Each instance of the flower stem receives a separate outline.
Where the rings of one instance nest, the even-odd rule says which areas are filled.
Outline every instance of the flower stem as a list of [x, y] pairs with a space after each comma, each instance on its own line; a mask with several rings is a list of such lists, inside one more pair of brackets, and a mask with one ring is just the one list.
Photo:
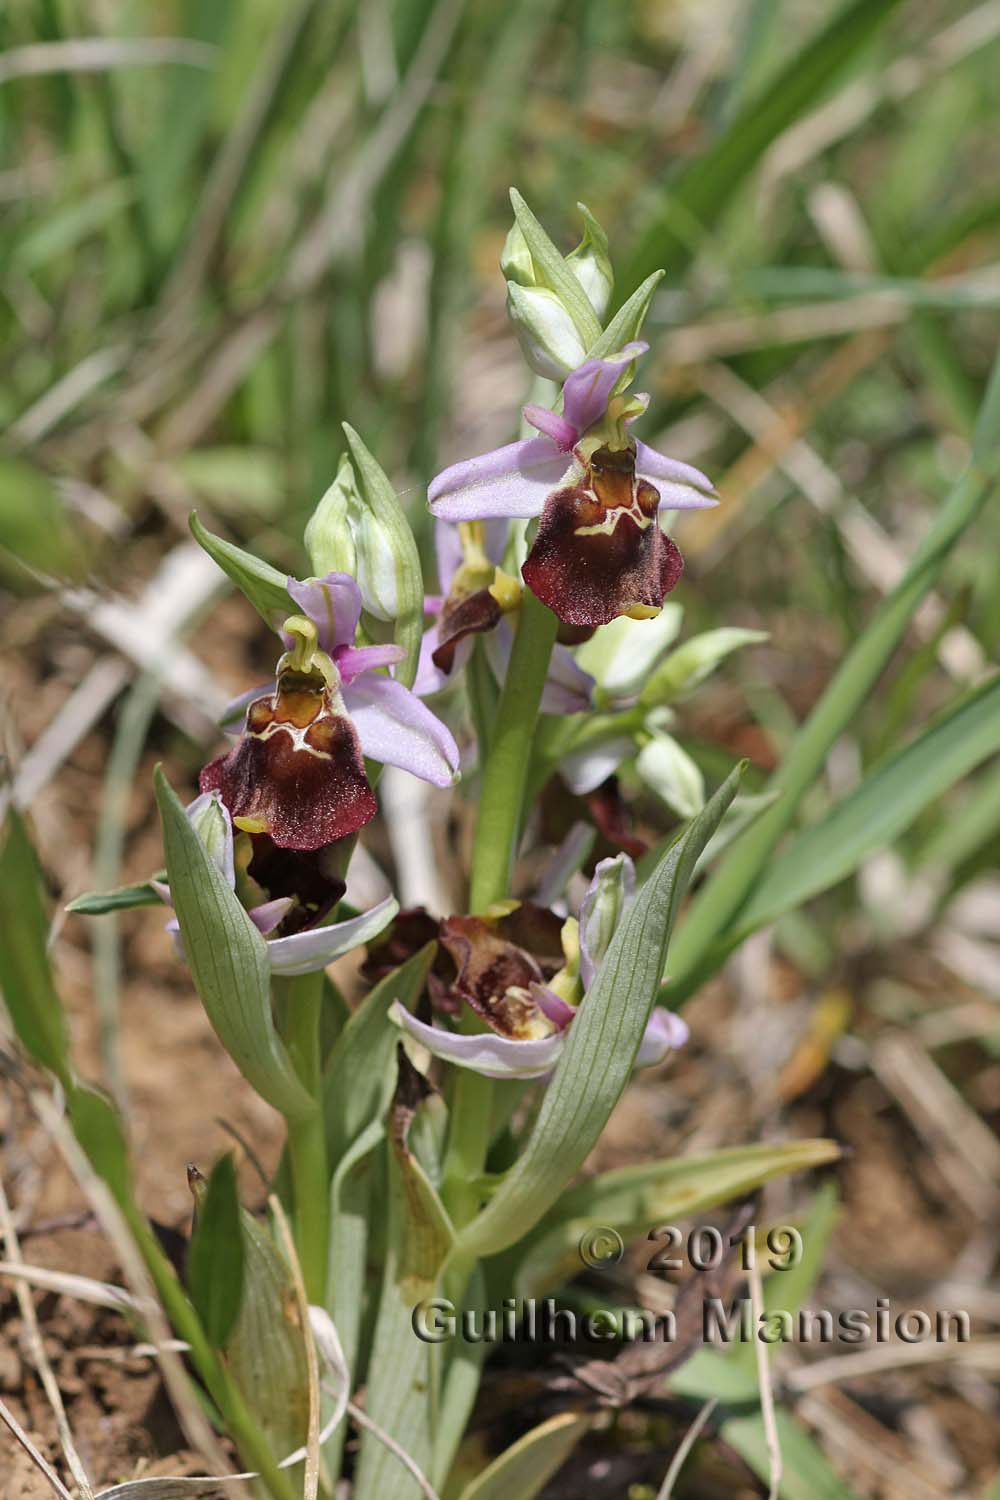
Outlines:
[[288, 980], [285, 1001], [285, 1035], [291, 1057], [305, 1085], [316, 1102], [316, 1109], [304, 1119], [287, 1122], [289, 1155], [294, 1189], [294, 1218], [296, 1245], [309, 1302], [325, 1305], [330, 1225], [329, 1184], [323, 1112], [320, 1095], [322, 1076], [320, 1019], [323, 995], [323, 975], [321, 971]]
[[[511, 874], [523, 820], [524, 798], [536, 722], [557, 628], [556, 617], [526, 590], [506, 679], [497, 709], [495, 729], [486, 760], [474, 848], [470, 901], [471, 912], [480, 912], [509, 894]], [[482, 1173], [491, 1136], [493, 1081], [465, 1069], [457, 1071], [451, 1105], [449, 1138], [442, 1183], [444, 1201], [456, 1225], [461, 1226], [477, 1213], [480, 1195], [476, 1183]], [[462, 1028], [473, 1031], [481, 1027], [471, 1010], [465, 1013]]]
[[508, 670], [498, 708], [494, 735], [485, 764], [474, 848], [470, 908], [475, 913], [508, 896], [512, 869], [522, 822], [524, 797], [536, 721], [557, 628], [557, 618], [526, 589]]

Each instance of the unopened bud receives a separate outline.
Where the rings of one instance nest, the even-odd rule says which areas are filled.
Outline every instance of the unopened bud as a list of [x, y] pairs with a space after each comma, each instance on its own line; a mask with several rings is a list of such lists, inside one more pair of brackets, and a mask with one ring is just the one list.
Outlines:
[[704, 780], [700, 769], [672, 736], [660, 733], [644, 746], [637, 757], [636, 768], [641, 778], [679, 817], [686, 819], [694, 817], [702, 810], [705, 800]]
[[594, 976], [610, 946], [615, 931], [633, 897], [635, 889], [635, 871], [631, 860], [623, 854], [599, 861], [580, 913], [581, 946], [585, 959], [583, 970], [584, 983], [589, 988]]
[[525, 287], [537, 285], [537, 276], [533, 258], [521, 228], [515, 219], [507, 236], [500, 258], [500, 268], [505, 280]]
[[608, 251], [608, 238], [601, 225], [583, 204], [577, 204], [585, 224], [584, 235], [580, 243], [567, 258], [567, 263], [584, 290], [599, 319], [603, 320], [610, 301], [614, 285], [614, 275]]
[[356, 550], [350, 513], [357, 511], [361, 504], [352, 465], [346, 453], [341, 459], [336, 477], [319, 502], [305, 529], [304, 539], [314, 575], [320, 578], [331, 572], [356, 573]]
[[668, 704], [701, 684], [732, 652], [767, 639], [767, 632], [735, 627], [724, 627], [692, 637], [668, 656], [651, 675], [641, 693], [640, 702], [645, 706]]
[[573, 319], [555, 293], [540, 287], [524, 287], [511, 280], [508, 284], [507, 309], [525, 359], [531, 369], [544, 378], [561, 382], [573, 370], [585, 361], [587, 352]]

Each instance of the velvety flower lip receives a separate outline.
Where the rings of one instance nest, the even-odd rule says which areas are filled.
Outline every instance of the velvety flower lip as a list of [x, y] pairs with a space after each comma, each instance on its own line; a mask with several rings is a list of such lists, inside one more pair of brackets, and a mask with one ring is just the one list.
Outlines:
[[[558, 1060], [577, 1009], [554, 987], [570, 978], [572, 967], [546, 983], [533, 956], [511, 940], [517, 931], [504, 933], [504, 922], [518, 921], [526, 932], [537, 926], [541, 909], [526, 904], [523, 918], [450, 917], [440, 924], [440, 941], [455, 962], [458, 973], [453, 988], [488, 1024], [490, 1033], [464, 1034], [418, 1020], [398, 1001], [390, 1011], [390, 1018], [436, 1057], [491, 1077], [540, 1078], [549, 1073]], [[599, 862], [579, 912], [579, 977], [584, 992], [579, 1004], [583, 1006], [620, 922], [635, 898], [636, 872], [631, 859], [623, 854]], [[640, 1068], [661, 1063], [672, 1049], [682, 1046], [688, 1038], [688, 1026], [675, 1014], [659, 1007], [651, 1015], [633, 1065]]]
[[458, 747], [446, 726], [407, 688], [379, 671], [400, 661], [403, 652], [395, 645], [354, 646], [362, 605], [361, 592], [351, 575], [333, 572], [320, 579], [287, 579], [288, 592], [314, 629], [320, 658], [299, 666], [295, 656], [296, 635], [289, 628], [281, 633], [288, 652], [281, 660], [273, 689], [250, 699], [238, 745], [203, 769], [200, 780], [201, 792], [218, 791], [230, 812], [249, 832], [266, 833], [282, 848], [307, 851], [321, 848], [355, 832], [372, 818], [378, 809], [364, 770], [364, 756], [400, 767], [440, 787], [454, 784], [459, 763]]
[[622, 615], [655, 613], [680, 577], [683, 564], [676, 546], [657, 525], [660, 509], [694, 509], [718, 503], [712, 484], [700, 471], [637, 442], [628, 430], [648, 398], [614, 394], [637, 357], [649, 347], [636, 340], [608, 358], [588, 360], [565, 379], [561, 414], [534, 404], [524, 408], [524, 416], [542, 434], [449, 467], [435, 478], [428, 490], [431, 513], [451, 522], [502, 517], [541, 520], [521, 575], [532, 592], [567, 625], [597, 627]]
[[[247, 910], [247, 917], [267, 939], [267, 953], [273, 974], [295, 976], [323, 969], [337, 957], [377, 936], [392, 920], [398, 910], [398, 902], [390, 896], [371, 909], [343, 922], [314, 927], [285, 936], [269, 937], [293, 904], [288, 897], [278, 897]], [[186, 809], [187, 816], [209, 849], [232, 889], [236, 886], [233, 825], [228, 811], [217, 792], [200, 794]], [[178, 921], [173, 917], [166, 925], [182, 957], [183, 947]], [[159, 881], [155, 888], [165, 904], [171, 905], [169, 886]]]

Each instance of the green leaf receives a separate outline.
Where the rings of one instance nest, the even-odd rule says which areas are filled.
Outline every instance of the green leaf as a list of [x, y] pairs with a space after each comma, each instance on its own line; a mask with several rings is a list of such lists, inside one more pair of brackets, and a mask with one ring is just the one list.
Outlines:
[[846, 877], [874, 852], [888, 846], [932, 803], [983, 760], [995, 754], [1000, 743], [1000, 677], [996, 677], [967, 696], [877, 769], [817, 823], [799, 834], [789, 848], [767, 867], [740, 916], [739, 930], [742, 935], [765, 925]]
[[247, 1080], [268, 1103], [292, 1120], [304, 1119], [317, 1107], [301, 1082], [274, 1027], [271, 1010], [270, 971], [266, 943], [227, 884], [226, 879], [195, 832], [160, 767], [156, 767], [155, 789], [162, 820], [168, 877], [185, 950], [199, 996], [215, 1032]]
[[105, 1181], [120, 1206], [128, 1209], [132, 1204], [131, 1174], [128, 1149], [120, 1117], [111, 1101], [102, 1093], [91, 1087], [73, 1085], [68, 1093], [67, 1102], [69, 1118], [75, 1135], [98, 1175]]
[[565, 1411], [533, 1428], [496, 1459], [476, 1478], [461, 1491], [461, 1500], [533, 1500], [562, 1466], [593, 1421], [591, 1417]]
[[511, 187], [510, 198], [516, 220], [540, 273], [541, 282], [555, 292], [579, 332], [584, 347], [590, 350], [601, 336], [601, 326], [591, 303], [576, 277], [519, 192]]
[[68, 1029], [61, 1002], [54, 984], [46, 948], [48, 925], [41, 894], [41, 874], [24, 823], [15, 808], [8, 813], [6, 835], [0, 855], [0, 984], [15, 1033], [27, 1052], [68, 1086], [71, 1075]]
[[[88, 892], [82, 894], [67, 904], [65, 909], [69, 912], [90, 916], [96, 916], [118, 911], [153, 905], [162, 905], [161, 899], [149, 880], [119, 887], [106, 892]], [[151, 878], [165, 880], [167, 872], [163, 871]]]
[[726, 129], [695, 162], [666, 185], [651, 221], [643, 232], [622, 283], [631, 286], [660, 266], [673, 276], [687, 264], [707, 232], [731, 203], [736, 190], [774, 140], [828, 92], [831, 84], [875, 34], [899, 0], [852, 0], [811, 40], [785, 63], [775, 78], [734, 117]]
[[588, 349], [588, 358], [602, 358], [615, 353], [639, 336], [655, 291], [665, 273], [659, 269], [648, 276], [615, 314], [605, 329]]
[[218, 1160], [210, 1176], [206, 1192], [198, 1207], [187, 1259], [187, 1280], [192, 1299], [209, 1340], [218, 1348], [225, 1344], [236, 1322], [243, 1293], [244, 1249], [233, 1157], [229, 1152]]
[[751, 1192], [776, 1176], [811, 1169], [836, 1160], [841, 1148], [832, 1140], [817, 1139], [739, 1147], [704, 1155], [643, 1164], [603, 1173], [565, 1192], [552, 1207], [529, 1240], [515, 1274], [518, 1297], [543, 1296], [581, 1270], [579, 1247], [583, 1233], [598, 1225], [616, 1230], [626, 1240], [646, 1235], [651, 1227], [695, 1214]]
[[286, 618], [297, 612], [297, 607], [288, 594], [285, 575], [247, 551], [210, 533], [199, 521], [196, 513], [192, 512], [189, 518], [189, 525], [195, 539], [257, 610], [270, 628], [277, 631]]
[[409, 1144], [405, 1131], [395, 1128], [389, 1133], [393, 1154], [393, 1168], [390, 1174], [390, 1190], [399, 1196], [400, 1247], [396, 1262], [396, 1271], [402, 1297], [411, 1307], [431, 1294], [455, 1242], [455, 1232], [437, 1191]]
[[[778, 1409], [775, 1414], [778, 1440], [782, 1456], [783, 1473], [778, 1488], [779, 1500], [853, 1500], [852, 1492], [831, 1467], [823, 1452], [791, 1413]], [[770, 1467], [764, 1425], [759, 1413], [728, 1417], [721, 1425], [718, 1436], [739, 1453], [763, 1481], [769, 1480]]]
[[241, 1208], [239, 1218], [243, 1247], [242, 1298], [225, 1346], [226, 1364], [274, 1453], [280, 1459], [306, 1441], [309, 1404], [308, 1370], [303, 1332], [297, 1317], [294, 1285], [290, 1270], [266, 1224]]
[[342, 423], [343, 428], [357, 472], [361, 494], [376, 520], [389, 535], [397, 571], [398, 611], [394, 625], [394, 641], [407, 653], [396, 669], [396, 679], [408, 687], [412, 686], [416, 673], [423, 630], [424, 593], [421, 564], [412, 530], [397, 496], [386, 475], [355, 430], [348, 423]]
[[380, 981], [349, 1019], [330, 1054], [324, 1073], [322, 1091], [329, 1161], [335, 1166], [351, 1145], [372, 1122], [384, 1116], [395, 1086], [394, 1058], [401, 1034], [387, 1014], [395, 1000], [412, 1008], [423, 988], [437, 949], [433, 941]]
[[526, 1234], [568, 1184], [596, 1142], [627, 1083], [656, 995], [674, 922], [697, 858], [737, 791], [742, 766], [735, 770], [664, 856], [619, 927], [594, 982], [569, 1031], [567, 1041], [524, 1150], [487, 1207], [460, 1233], [459, 1250], [463, 1255], [487, 1255], [502, 1250]]

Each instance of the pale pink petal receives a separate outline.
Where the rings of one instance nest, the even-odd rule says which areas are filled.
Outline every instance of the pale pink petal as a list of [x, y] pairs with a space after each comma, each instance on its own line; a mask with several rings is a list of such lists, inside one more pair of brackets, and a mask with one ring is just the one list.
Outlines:
[[652, 1013], [634, 1063], [635, 1068], [653, 1066], [663, 1061], [669, 1052], [684, 1045], [689, 1037], [689, 1028], [679, 1015], [663, 1008], [656, 1008]]
[[[358, 585], [348, 573], [332, 572], [321, 578], [301, 581], [290, 577], [287, 581], [288, 592], [300, 609], [317, 627], [320, 647], [331, 654], [337, 646], [353, 644], [362, 608], [362, 597]], [[284, 636], [287, 646], [291, 644], [289, 637]]]
[[548, 1020], [556, 1026], [560, 1032], [565, 1030], [576, 1015], [575, 1007], [571, 1005], [545, 984], [535, 982], [530, 987], [530, 992], [536, 1004]]
[[718, 497], [710, 480], [703, 473], [692, 466], [659, 453], [642, 442], [636, 441], [636, 468], [637, 476], [653, 484], [661, 495], [661, 508], [680, 509], [700, 509], [718, 505]]
[[381, 644], [363, 647], [343, 646], [336, 649], [334, 656], [335, 662], [343, 682], [350, 685], [359, 674], [398, 663], [406, 654], [402, 647], [392, 644]]
[[648, 350], [648, 344], [643, 341], [633, 341], [616, 354], [606, 358], [587, 361], [567, 377], [563, 389], [563, 404], [565, 419], [574, 428], [578, 439], [605, 414], [613, 389], [622, 375], [624, 367]]
[[290, 897], [280, 897], [248, 910], [248, 915], [261, 934], [266, 936], [274, 930], [280, 923], [294, 904], [294, 899]]
[[452, 786], [459, 768], [459, 751], [451, 732], [412, 692], [386, 676], [357, 680], [344, 689], [344, 701], [357, 731], [364, 754], [385, 764], [398, 766], [435, 785]]
[[540, 405], [530, 404], [523, 407], [523, 416], [527, 422], [553, 441], [562, 452], [570, 452], [578, 438], [577, 429], [562, 415]]
[[430, 509], [437, 518], [453, 522], [491, 517], [528, 518], [540, 514], [548, 496], [560, 483], [567, 472], [567, 456], [560, 452], [549, 438], [540, 437], [516, 442], [481, 456], [455, 464], [435, 477], [428, 489]]
[[273, 973], [285, 976], [294, 976], [318, 971], [339, 956], [370, 940], [382, 932], [398, 911], [398, 902], [391, 895], [372, 909], [346, 921], [310, 929], [286, 937], [268, 940], [267, 952]]
[[534, 1040], [516, 1040], [499, 1036], [491, 1032], [460, 1034], [421, 1022], [398, 1002], [389, 1011], [390, 1018], [435, 1056], [488, 1077], [501, 1078], [535, 1078], [549, 1073], [557, 1062], [564, 1043], [564, 1032], [557, 1032], [548, 1037]]
[[620, 737], [600, 745], [565, 756], [560, 763], [559, 770], [564, 781], [576, 795], [586, 795], [596, 789], [615, 772], [621, 763], [634, 749], [633, 741], [626, 737]]

